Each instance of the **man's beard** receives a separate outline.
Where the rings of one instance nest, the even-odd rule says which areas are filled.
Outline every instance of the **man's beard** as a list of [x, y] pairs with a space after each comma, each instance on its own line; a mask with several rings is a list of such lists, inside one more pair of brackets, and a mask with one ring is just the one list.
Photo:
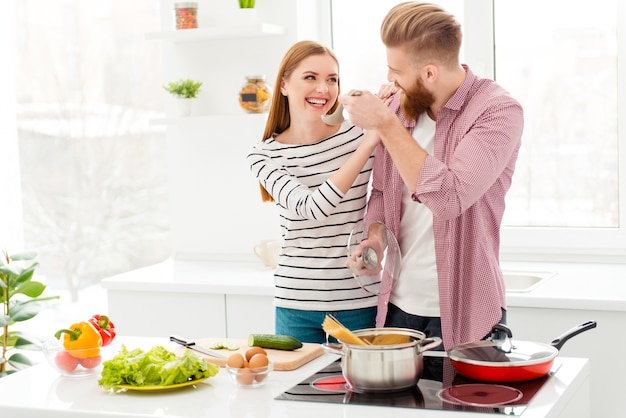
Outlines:
[[[401, 97], [401, 109], [405, 116], [409, 120], [416, 120], [423, 113], [429, 109], [435, 100], [434, 96], [426, 89], [423, 83], [420, 79], [417, 79], [415, 86], [408, 90], [403, 89], [403, 93]], [[395, 84], [400, 88], [402, 87]]]

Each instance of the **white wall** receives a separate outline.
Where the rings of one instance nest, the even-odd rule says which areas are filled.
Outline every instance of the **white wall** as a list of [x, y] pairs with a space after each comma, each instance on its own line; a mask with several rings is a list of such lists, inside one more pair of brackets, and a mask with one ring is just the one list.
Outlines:
[[[284, 27], [284, 34], [276, 36], [259, 36], [231, 39], [214, 39], [191, 42], [162, 41], [164, 50], [164, 83], [182, 78], [192, 78], [204, 82], [202, 92], [194, 105], [193, 118], [189, 123], [168, 125], [172, 221], [173, 253], [177, 259], [255, 259], [252, 248], [259, 240], [280, 237], [279, 220], [274, 205], [261, 202], [257, 181], [249, 171], [245, 158], [252, 145], [261, 140], [267, 114], [255, 115], [245, 113], [238, 104], [238, 94], [245, 81], [245, 75], [266, 74], [268, 82], [275, 91], [276, 71], [284, 54], [293, 43], [302, 39], [313, 39], [330, 45], [330, 32], [326, 21], [318, 25], [316, 16], [327, 16], [328, 1], [265, 0], [257, 2], [254, 18], [241, 14], [236, 1], [219, 2], [199, 0], [198, 13], [199, 28], [241, 24], [255, 21]], [[162, 0], [162, 31], [171, 31], [173, 26], [171, 4]], [[175, 114], [174, 99], [167, 97], [166, 108], [168, 115]]]

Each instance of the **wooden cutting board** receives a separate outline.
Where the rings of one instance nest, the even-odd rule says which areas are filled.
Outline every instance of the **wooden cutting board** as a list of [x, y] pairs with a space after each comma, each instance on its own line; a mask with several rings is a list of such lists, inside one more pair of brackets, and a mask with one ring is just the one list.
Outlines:
[[[264, 349], [267, 351], [269, 360], [274, 363], [274, 370], [281, 370], [283, 371], [296, 369], [323, 354], [323, 348], [321, 344], [307, 343], [303, 343], [303, 347], [296, 350], [291, 351], [271, 349]], [[205, 348], [209, 348], [217, 343], [238, 345], [239, 349], [232, 351], [224, 349], [214, 350], [228, 357], [231, 354], [238, 352], [244, 355], [246, 351], [250, 348], [246, 339], [216, 338], [203, 338], [195, 340], [195, 344]], [[227, 358], [218, 358], [205, 355], [197, 351], [193, 352], [197, 354], [209, 362], [216, 364], [223, 368], [226, 364]], [[175, 351], [179, 355], [187, 348], [181, 347]]]

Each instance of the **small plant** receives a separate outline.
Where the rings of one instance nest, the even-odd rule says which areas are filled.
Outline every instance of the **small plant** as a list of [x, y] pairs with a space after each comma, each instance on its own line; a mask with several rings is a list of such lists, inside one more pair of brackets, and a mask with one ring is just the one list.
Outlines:
[[203, 83], [194, 81], [190, 79], [182, 79], [176, 82], [169, 82], [166, 86], [162, 86], [166, 91], [175, 96], [181, 98], [196, 98], [198, 94]]
[[0, 301], [4, 310], [0, 313], [0, 338], [2, 350], [0, 360], [0, 378], [30, 366], [32, 362], [23, 354], [17, 352], [8, 357], [9, 351], [13, 349], [32, 350], [40, 350], [41, 342], [18, 331], [9, 331], [9, 326], [32, 318], [40, 312], [43, 302], [58, 298], [58, 296], [40, 297], [47, 286], [32, 279], [35, 271], [39, 264], [35, 260], [37, 254], [30, 252], [14, 254], [11, 258], [5, 249], [0, 256]]
[[255, 0], [239, 0], [239, 7], [242, 8], [254, 8], [255, 6]]

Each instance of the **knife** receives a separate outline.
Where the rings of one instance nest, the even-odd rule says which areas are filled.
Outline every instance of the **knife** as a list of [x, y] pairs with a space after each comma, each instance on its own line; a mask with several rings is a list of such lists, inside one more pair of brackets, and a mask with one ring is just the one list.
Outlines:
[[189, 349], [194, 350], [209, 356], [219, 358], [228, 358], [222, 354], [217, 352], [197, 345], [194, 341], [183, 338], [179, 336], [170, 336], [170, 340], [183, 346]]

